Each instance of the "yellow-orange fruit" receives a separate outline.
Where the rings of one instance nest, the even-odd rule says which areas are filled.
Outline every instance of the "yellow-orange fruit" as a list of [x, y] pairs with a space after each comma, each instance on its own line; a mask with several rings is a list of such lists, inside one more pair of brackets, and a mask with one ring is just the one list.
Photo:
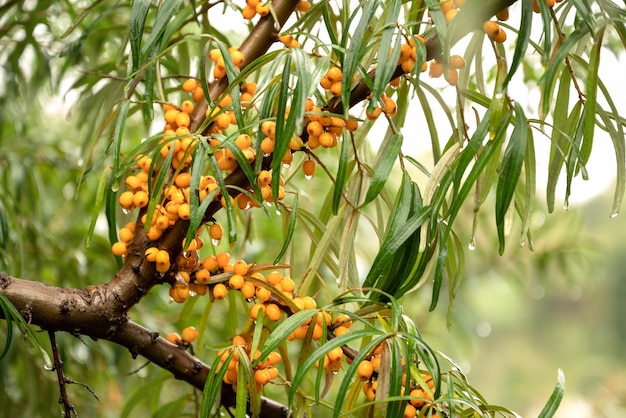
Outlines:
[[391, 117], [392, 117], [396, 114], [397, 110], [397, 106], [396, 102], [392, 99], [388, 97], [385, 97], [383, 101], [384, 105], [384, 110], [385, 114]]
[[156, 260], [157, 253], [159, 252], [159, 249], [155, 247], [149, 247], [145, 252], [146, 260], [150, 262], [155, 262]]
[[450, 23], [454, 18], [457, 15], [458, 11], [457, 9], [452, 8], [445, 13], [445, 19], [447, 23]]
[[198, 332], [196, 328], [192, 326], [191, 326], [184, 328], [181, 333], [182, 340], [187, 343], [192, 343], [197, 338], [198, 334]]
[[265, 310], [265, 314], [270, 320], [275, 322], [279, 320], [281, 315], [281, 311], [279, 307], [275, 304], [271, 303], [266, 305]]
[[268, 370], [264, 369], [259, 369], [255, 371], [254, 376], [255, 382], [256, 382], [261, 385], [265, 385], [271, 381], [271, 376]]
[[134, 233], [129, 229], [125, 227], [124, 227], [119, 230], [118, 234], [121, 241], [126, 243], [130, 242], [133, 238], [134, 237]]
[[415, 388], [417, 389], [413, 389], [410, 393], [411, 398], [422, 398], [420, 399], [410, 399], [409, 402], [412, 405], [417, 408], [420, 408], [425, 405], [427, 399], [430, 399], [430, 397], [424, 390], [420, 388]]
[[343, 352], [341, 348], [342, 347], [335, 347], [335, 348], [330, 351], [329, 351], [327, 355], [331, 363], [332, 362], [340, 362], [343, 358]]
[[230, 255], [229, 253], [224, 251], [225, 252], [221, 252], [216, 255], [217, 264], [220, 268], [224, 268], [229, 264], [230, 260]]
[[209, 230], [209, 234], [213, 240], [218, 241], [222, 240], [223, 234], [223, 230], [220, 224], [216, 223], [214, 223], [210, 226]]
[[429, 76], [433, 78], [437, 78], [443, 75], [444, 67], [442, 62], [438, 61], [433, 61], [430, 63]]
[[[195, 106], [192, 100], [186, 100], [181, 103], [181, 111], [187, 114], [189, 114], [193, 112]], [[185, 125], [177, 124], [180, 126], [187, 126], [189, 125]]]
[[417, 416], [417, 409], [412, 405], [411, 404], [407, 404], [405, 407], [403, 415], [403, 418], [413, 418]]
[[307, 0], [300, 0], [297, 5], [296, 7], [299, 12], [307, 12], [311, 7], [311, 3]]
[[240, 289], [239, 289], [244, 297], [244, 298], [249, 299], [253, 298], [255, 295], [256, 290], [254, 284], [251, 282], [245, 281], [242, 285]]
[[248, 273], [249, 269], [249, 265], [243, 260], [236, 260], [233, 266], [233, 270], [235, 274], [239, 275], [244, 276]]
[[503, 43], [506, 41], [507, 37], [507, 35], [504, 29], [500, 28], [499, 32], [494, 36], [491, 37], [492, 40], [497, 43]]
[[333, 334], [334, 332], [335, 337], [340, 337], [340, 336], [350, 332], [350, 331], [347, 327], [343, 326], [338, 326], [340, 327], [335, 328]]
[[456, 69], [452, 68], [448, 68], [448, 72], [446, 77], [445, 77], [447, 82], [451, 85], [453, 86], [457, 84], [458, 80], [458, 72]]
[[182, 85], [182, 90], [186, 92], [193, 92], [195, 89], [197, 85], [197, 81], [194, 79], [187, 79]]
[[166, 340], [172, 344], [176, 345], [180, 344], [182, 340], [180, 335], [177, 333], [168, 333], [166, 336]]
[[203, 260], [202, 264], [204, 268], [210, 272], [211, 271], [215, 270], [219, 265], [216, 256], [210, 255], [212, 256], [208, 256]]
[[165, 110], [164, 118], [167, 123], [171, 125], [175, 125], [176, 124], [176, 120], [180, 112], [179, 110], [174, 108], [175, 109], [170, 109], [166, 111]]
[[261, 2], [257, 4], [255, 9], [256, 13], [260, 15], [261, 16], [266, 16], [268, 15], [270, 11], [270, 7], [269, 2], [267, 3], [261, 3]]
[[265, 310], [265, 305], [261, 303], [255, 303], [250, 309], [249, 315], [252, 320], [256, 320], [258, 319], [259, 311], [260, 310], [264, 312]]
[[112, 245], [112, 251], [114, 255], [119, 256], [123, 256], [127, 255], [128, 251], [127, 244], [124, 242], [117, 242]]
[[501, 21], [507, 21], [509, 18], [509, 9], [510, 8], [506, 7], [496, 14], [496, 18]]
[[451, 55], [449, 61], [449, 67], [450, 67], [454, 69], [463, 69], [466, 65], [465, 61], [463, 57], [459, 55]]
[[126, 191], [121, 194], [118, 199], [120, 206], [126, 210], [132, 210], [134, 207], [134, 193], [130, 191]]
[[210, 273], [207, 269], [203, 268], [198, 270], [195, 273], [195, 279], [197, 283], [203, 283], [201, 284], [208, 283], [208, 282], [210, 278]]
[[370, 120], [374, 120], [378, 118], [382, 112], [382, 108], [380, 106], [376, 106], [373, 111], [370, 111], [368, 108], [366, 111], [366, 117]]
[[501, 29], [497, 22], [493, 21], [486, 21], [483, 25], [483, 31], [489, 36], [493, 38], [495, 36], [499, 33]]
[[229, 278], [229, 286], [231, 289], [238, 290], [242, 288], [245, 282], [243, 276], [238, 274], [235, 274]]
[[225, 299], [227, 294], [228, 290], [224, 284], [220, 283], [219, 283], [214, 286], [213, 291], [213, 297], [218, 300], [222, 300]]

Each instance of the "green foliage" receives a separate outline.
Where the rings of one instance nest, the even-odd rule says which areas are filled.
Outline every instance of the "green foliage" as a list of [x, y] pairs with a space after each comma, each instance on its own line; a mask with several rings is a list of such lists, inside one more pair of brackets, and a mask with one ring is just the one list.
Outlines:
[[[491, 405], [447, 357], [429, 345], [403, 307], [415, 297], [426, 297], [425, 312], [447, 303], [447, 326], [451, 324], [467, 257], [464, 242], [474, 248], [480, 217], [489, 219], [500, 255], [511, 255], [511, 230], [530, 247], [537, 183], [546, 181], [546, 211], [553, 212], [564, 174], [566, 207], [577, 179], [590, 177], [587, 166], [599, 134], [608, 135], [614, 148], [617, 178], [610, 216], [618, 214], [626, 186], [624, 118], [599, 71], [608, 46], [621, 51], [626, 44], [623, 8], [610, 1], [560, 3], [553, 8], [538, 0], [539, 14], [533, 14], [531, 0], [521, 0], [518, 21], [501, 24], [514, 43], [496, 44], [478, 29], [470, 33], [464, 47], [459, 38], [477, 17], [461, 11], [459, 21], [447, 24], [439, 1], [368, 1], [355, 8], [348, 2], [318, 2], [280, 34], [291, 33], [302, 45], [261, 53], [242, 47], [251, 57], [242, 68], [232, 60], [229, 48], [240, 45], [241, 20], [230, 32], [212, 24], [230, 9], [241, 11], [244, 2], [135, 1], [131, 3], [100, 1], [86, 7], [71, 1], [53, 5], [8, 3], [0, 8], [3, 35], [0, 132], [4, 178], [0, 185], [0, 267], [7, 273], [71, 288], [106, 282], [116, 271], [109, 247], [118, 240], [117, 228], [134, 219], [116, 207], [126, 176], [136, 168], [137, 156], [151, 157], [145, 228], [147, 233], [177, 173], [190, 170], [189, 213], [182, 249], [188, 249], [202, 224], [216, 219], [227, 226], [228, 238], [202, 248], [202, 257], [226, 251], [259, 266], [268, 262], [288, 264], [300, 295], [314, 295], [322, 308], [300, 309], [291, 301], [282, 301], [287, 318], [274, 325], [263, 314], [255, 322], [248, 317], [248, 301], [232, 292], [225, 303], [193, 297], [177, 311], [157, 287], [129, 314], [154, 329], [199, 323], [198, 357], [212, 367], [203, 391], [181, 388], [162, 401], [148, 394], [162, 392], [172, 379], [151, 369], [121, 407], [121, 416], [136, 414], [210, 416], [218, 413], [221, 390], [227, 370], [212, 353], [237, 333], [252, 335], [251, 345], [261, 356], [252, 359], [242, 347], [231, 350], [224, 363], [238, 358], [235, 416], [262, 410], [261, 393], [256, 390], [254, 372], [275, 349], [284, 357], [283, 388], [266, 388], [263, 393], [289, 405], [297, 416], [400, 416], [411, 397], [402, 388], [424, 386], [429, 375], [436, 383], [420, 416], [438, 411], [448, 416], [514, 416], [507, 408]], [[178, 87], [186, 78], [196, 79], [206, 97], [197, 101], [189, 131], [165, 137], [155, 128], [161, 105], [178, 103], [187, 98]], [[357, 329], [336, 338], [324, 318], [322, 338], [315, 339], [310, 325], [298, 351], [287, 339], [321, 312], [350, 315]], [[314, 148], [307, 124], [317, 117], [360, 121], [359, 130], [337, 134], [337, 146]], [[462, 47], [465, 61], [455, 88], [419, 74], [427, 53], [441, 61], [449, 78], [452, 54]], [[379, 347], [382, 355], [375, 399], [364, 400], [356, 368]], [[67, 124], [62, 122], [64, 114], [48, 112], [43, 96], [65, 94], [66, 85], [78, 97]], [[0, 303], [7, 322], [7, 341], [0, 358], [10, 359], [13, 321], [30, 340], [35, 336], [0, 293]], [[537, 71], [538, 109], [530, 110], [514, 88], [530, 70]], [[316, 367], [338, 346], [352, 361], [335, 373]], [[342, 70], [341, 90], [333, 95], [319, 86], [331, 63]], [[242, 195], [265, 207], [252, 213], [226, 198], [222, 209], [211, 212], [215, 198]], [[563, 396], [564, 378], [559, 369], [558, 383], [540, 416], [552, 417]], [[374, 122], [365, 120], [388, 97], [395, 99], [399, 112]], [[539, 141], [549, 142], [547, 177], [543, 179], [537, 167]], [[410, 40], [415, 46], [414, 68], [400, 72], [398, 62]], [[313, 159], [324, 174], [307, 181], [298, 172], [304, 160]], [[261, 151], [264, 122], [275, 122], [272, 154]], [[271, 170], [271, 204], [266, 204], [257, 177], [262, 170]], [[172, 168], [181, 157], [174, 145], [184, 138], [194, 142], [181, 158], [191, 157], [189, 167]], [[207, 60], [212, 49], [220, 50], [226, 73], [221, 82], [214, 75], [217, 64]], [[218, 117], [232, 111], [235, 123], [219, 132], [211, 131]], [[253, 159], [235, 144], [241, 134], [253, 136]], [[409, 148], [427, 130], [429, 151], [418, 155]], [[201, 200], [201, 178], [211, 175], [218, 187]], [[251, 102], [243, 104], [241, 94], [248, 80], [259, 84]], [[256, 277], [249, 280], [280, 299], [282, 291]], [[104, 366], [121, 353], [106, 350], [93, 356]], [[228, 151], [239, 169], [223, 170], [219, 159]], [[413, 125], [413, 103], [419, 104], [424, 126]], [[488, 1], [486, 11], [509, 3]], [[232, 104], [219, 109], [215, 105], [229, 96]], [[388, 81], [400, 75], [400, 87], [391, 88]], [[428, 37], [425, 45], [414, 34]], [[225, 280], [213, 276], [210, 285]], [[311, 111], [308, 98], [319, 108]], [[544, 253], [551, 260], [562, 255]], [[70, 352], [80, 345], [70, 341]]]

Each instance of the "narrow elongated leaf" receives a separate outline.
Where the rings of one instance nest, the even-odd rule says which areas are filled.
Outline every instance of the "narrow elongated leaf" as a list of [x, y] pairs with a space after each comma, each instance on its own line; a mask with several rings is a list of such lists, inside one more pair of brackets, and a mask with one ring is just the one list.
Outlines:
[[[351, 35], [350, 44], [346, 52], [343, 63], [342, 68], [343, 79], [341, 97], [342, 103], [349, 103], [349, 99], [351, 91], [352, 85], [351, 81], [361, 60], [365, 34], [371, 24], [376, 10], [379, 4], [379, 0], [371, 0], [365, 3], [359, 23]], [[344, 106], [344, 116], [347, 117], [349, 108], [348, 106]]]
[[625, 160], [626, 148], [624, 135], [614, 128], [609, 116], [603, 109], [599, 108], [598, 111], [607, 129], [612, 140], [616, 158], [617, 169], [616, 186], [610, 216], [615, 217], [619, 212], [626, 188], [626, 173]]
[[587, 26], [577, 27], [571, 35], [566, 38], [552, 58], [550, 65], [540, 80], [540, 84], [542, 88], [542, 93], [540, 105], [540, 116], [544, 117], [549, 113], [549, 109], [552, 102], [552, 92], [555, 79], [558, 73], [563, 67], [563, 63], [570, 50], [587, 34], [588, 30]]
[[522, 61], [526, 53], [530, 38], [532, 23], [532, 0], [521, 0], [521, 18], [519, 30], [515, 46], [515, 49], [512, 61], [506, 77], [503, 83], [503, 88], [505, 90]]
[[135, 0], [132, 5], [129, 24], [130, 26], [130, 41], [132, 61], [132, 72], [136, 72], [138, 70], [140, 63], [140, 50], [142, 37], [144, 30], [146, 18], [151, 4], [151, 0]]
[[598, 32], [595, 44], [591, 51], [589, 63], [587, 70], [587, 77], [585, 97], [585, 116], [583, 122], [584, 131], [583, 140], [581, 147], [582, 166], [586, 164], [590, 155], [594, 137], [597, 102], [598, 71], [603, 37], [606, 26], [602, 26]]
[[505, 152], [501, 167], [496, 194], [496, 223], [499, 241], [499, 251], [501, 255], [504, 251], [505, 245], [505, 216], [511, 204], [521, 173], [523, 163], [527, 147], [528, 127], [528, 123], [525, 115], [520, 105], [516, 101], [514, 109], [515, 117], [514, 128]]
[[127, 119], [130, 106], [130, 100], [125, 100], [120, 104], [112, 139], [113, 143], [113, 169], [114, 177], [113, 184], [115, 188], [119, 182], [120, 172], [120, 163], [121, 145], [126, 119]]
[[375, 170], [363, 203], [359, 206], [362, 208], [376, 198], [383, 188], [389, 176], [400, 151], [403, 141], [403, 137], [401, 133], [394, 134], [388, 143], [382, 144], [385, 146], [379, 150], [377, 160], [375, 164]]
[[229, 242], [231, 243], [237, 241], [237, 236], [235, 224], [235, 220], [233, 206], [230, 195], [227, 188], [220, 168], [214, 155], [211, 155], [209, 161], [213, 169], [214, 175], [219, 186], [220, 186], [219, 191], [220, 190], [223, 197], [227, 217], [229, 236]]
[[563, 397], [565, 388], [565, 377], [563, 371], [560, 369], [558, 369], [557, 379], [557, 383], [548, 401], [540, 413], [538, 418], [549, 418], [553, 417], [557, 410]]
[[154, 45], [165, 31], [170, 20], [178, 10], [183, 0], [169, 0], [161, 3], [161, 7], [158, 9], [154, 24], [150, 35], [141, 49], [141, 60], [145, 59], [145, 58]]
[[386, 3], [385, 14], [385, 27], [380, 41], [376, 71], [376, 75], [372, 92], [372, 99], [370, 105], [372, 111], [385, 88], [386, 88], [396, 68], [400, 53], [400, 37], [396, 35], [393, 47], [392, 44], [401, 6], [401, 0], [393, 0]]
[[[103, 171], [97, 186], [95, 200], [92, 209], [92, 216], [88, 231], [85, 238], [85, 247], [89, 248], [97, 220], [100, 214], [105, 197], [107, 193], [106, 189], [111, 175], [111, 167], [107, 166]], [[6, 222], [3, 214], [4, 210], [0, 202], [0, 247], [4, 248], [6, 239], [3, 237], [6, 233]]]
[[289, 246], [292, 240], [296, 225], [297, 225], [298, 211], [298, 194], [295, 194], [291, 210], [289, 214], [289, 221], [283, 244], [282, 248], [274, 261], [274, 264], [278, 264], [282, 258]]
[[[203, 391], [203, 398], [200, 407], [200, 416], [203, 418], [207, 418], [211, 416], [220, 404], [218, 400], [218, 397], [221, 392], [221, 385], [228, 369], [227, 367], [219, 367], [221, 356], [216, 356], [216, 357], [212, 364], [211, 370], [208, 374]], [[236, 350], [230, 350], [228, 357], [224, 360], [224, 364], [229, 364], [233, 358]]]
[[433, 285], [432, 297], [431, 298], [431, 303], [429, 307], [429, 311], [433, 311], [436, 307], [439, 299], [439, 295], [440, 291], [443, 281], [443, 274], [445, 270], [445, 266], [447, 258], [448, 250], [447, 244], [444, 244], [440, 250], [438, 254]]
[[349, 160], [350, 140], [346, 134], [341, 143], [341, 153], [333, 190], [332, 211], [333, 215], [337, 215], [342, 196], [347, 179]]

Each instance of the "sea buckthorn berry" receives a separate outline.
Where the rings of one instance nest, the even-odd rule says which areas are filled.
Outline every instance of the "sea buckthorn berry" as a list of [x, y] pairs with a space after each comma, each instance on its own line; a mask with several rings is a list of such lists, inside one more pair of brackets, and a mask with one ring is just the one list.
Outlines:
[[314, 160], [307, 160], [303, 162], [303, 171], [306, 177], [310, 178], [314, 175], [316, 167], [316, 164]]
[[413, 418], [417, 416], [417, 410], [414, 406], [409, 403], [405, 407], [403, 415], [403, 418]]
[[216, 256], [210, 255], [205, 258], [202, 263], [203, 267], [204, 268], [208, 270], [209, 272], [214, 270], [218, 267], [219, 267]]
[[134, 193], [130, 191], [125, 191], [127, 192], [124, 192], [119, 196], [118, 201], [121, 207], [126, 210], [132, 210], [134, 207]]
[[396, 114], [397, 110], [397, 106], [396, 102], [392, 99], [386, 96], [383, 100], [384, 106], [384, 110], [385, 114], [391, 117], [392, 117]]
[[299, 12], [307, 12], [311, 7], [311, 3], [307, 0], [300, 0], [297, 5], [296, 8]]
[[444, 67], [442, 62], [438, 61], [432, 61], [430, 64], [429, 76], [433, 78], [437, 78], [442, 76], [443, 75]]
[[452, 0], [443, 0], [441, 1], [440, 2], [440, 8], [441, 12], [445, 15], [448, 11], [454, 8], [454, 4]]
[[345, 121], [345, 128], [349, 131], [353, 132], [354, 131], [358, 128], [358, 120], [354, 119], [350, 114], [350, 118], [346, 120]]
[[142, 183], [140, 179], [133, 175], [127, 177], [126, 176], [125, 183], [129, 189], [136, 190], [141, 190], [142, 186]]
[[244, 60], [244, 56], [242, 52], [238, 50], [235, 50], [230, 53], [232, 61], [235, 66], [239, 66]]
[[501, 21], [507, 21], [509, 18], [509, 9], [510, 8], [506, 7], [496, 14], [496, 18]]
[[242, 10], [242, 14], [243, 18], [249, 20], [253, 19], [256, 14], [256, 9], [254, 6], [246, 5]]
[[271, 381], [271, 376], [269, 372], [265, 369], [259, 369], [255, 371], [254, 376], [255, 382], [261, 385], [265, 385]]
[[227, 294], [228, 290], [224, 284], [220, 283], [217, 283], [213, 288], [213, 297], [218, 300], [222, 300], [225, 299]]
[[483, 30], [488, 36], [493, 38], [495, 36], [499, 33], [501, 29], [497, 22], [493, 21], [486, 21], [483, 25]]
[[186, 285], [181, 283], [177, 283], [172, 287], [170, 289], [170, 296], [175, 302], [179, 303], [183, 303], [189, 296], [189, 287]]
[[250, 267], [249, 266], [244, 260], [237, 260], [234, 264], [233, 270], [235, 274], [239, 275], [244, 276], [248, 273]]
[[190, 219], [190, 205], [187, 203], [181, 203], [178, 208], [178, 215], [181, 219], [186, 220]]
[[195, 89], [197, 85], [197, 81], [194, 79], [187, 79], [182, 85], [182, 90], [186, 92], [193, 92]]
[[335, 323], [340, 325], [341, 326], [348, 328], [352, 325], [352, 321], [350, 317], [348, 315], [344, 314], [339, 314], [335, 319]]
[[[195, 106], [192, 100], [186, 100], [181, 103], [181, 111], [187, 114], [189, 114], [193, 112]], [[176, 123], [180, 126], [189, 126], [187, 125], [183, 125]]]
[[177, 187], [181, 188], [185, 188], [190, 186], [191, 180], [191, 173], [189, 172], [184, 172], [178, 174], [175, 179], [175, 183]]
[[210, 226], [209, 230], [209, 234], [213, 240], [218, 242], [222, 239], [223, 235], [223, 230], [220, 224], [216, 223], [214, 223]]
[[266, 156], [270, 154], [274, 151], [275, 147], [275, 142], [272, 138], [268, 137], [266, 137], [261, 141], [261, 145], [260, 148], [265, 157]]
[[134, 237], [134, 233], [129, 229], [125, 227], [124, 227], [119, 230], [118, 234], [121, 241], [126, 243], [130, 242], [133, 238]]
[[247, 343], [246, 338], [240, 335], [236, 335], [232, 340], [232, 345], [236, 346], [237, 345], [245, 346]]
[[380, 106], [376, 106], [373, 111], [371, 111], [368, 109], [366, 109], [366, 117], [370, 120], [374, 120], [378, 118], [382, 112], [382, 108]]
[[195, 283], [191, 283], [188, 285], [191, 292], [195, 292], [196, 295], [202, 296], [207, 294], [208, 292], [208, 286], [204, 284]]
[[350, 331], [347, 327], [343, 326], [338, 326], [340, 327], [335, 328], [333, 332], [335, 336], [336, 337], [340, 337], [340, 336], [350, 332]]
[[265, 302], [271, 299], [271, 293], [267, 288], [263, 287], [257, 287], [256, 290], [255, 294], [257, 298], [260, 302]]
[[273, 271], [266, 275], [266, 281], [271, 284], [275, 286], [281, 282], [283, 277], [281, 273], [277, 271]]
[[231, 289], [238, 290], [242, 288], [245, 282], [243, 275], [235, 274], [229, 278], [229, 286]]
[[142, 208], [148, 205], [149, 201], [149, 197], [146, 191], [137, 191], [134, 195], [133, 202], [136, 207]]
[[229, 264], [230, 260], [230, 255], [229, 253], [224, 251], [217, 254], [216, 257], [218, 267], [223, 268], [224, 268]]
[[195, 272], [195, 277], [196, 283], [202, 283], [200, 284], [208, 283], [208, 282], [210, 278], [210, 273], [207, 269], [203, 268], [201, 268]]
[[144, 254], [146, 256], [146, 260], [150, 262], [155, 262], [156, 260], [157, 253], [159, 252], [159, 249], [155, 247], [151, 247], [147, 249]]
[[408, 58], [409, 59], [404, 60], [401, 65], [402, 70], [406, 73], [410, 73], [413, 69], [416, 61], [414, 59]]
[[177, 109], [170, 109], [165, 112], [164, 117], [165, 121], [169, 124], [171, 125], [175, 125], [178, 116], [181, 112]]
[[506, 31], [504, 29], [500, 28], [499, 32], [494, 36], [491, 37], [492, 40], [497, 43], [503, 43], [506, 41], [507, 37]]
[[204, 91], [201, 85], [199, 85], [194, 89], [193, 93], [192, 98], [196, 103], [203, 99], [205, 97], [204, 92]]
[[279, 307], [275, 304], [271, 303], [266, 305], [265, 312], [266, 315], [270, 320], [275, 322], [279, 320], [281, 315], [281, 311]]
[[256, 6], [255, 10], [257, 14], [258, 14], [263, 17], [268, 15], [270, 11], [270, 7], [269, 3], [270, 2], [266, 3], [259, 2]]
[[417, 408], [420, 408], [425, 405], [426, 401], [426, 400], [430, 398], [426, 392], [423, 389], [419, 388], [415, 388], [417, 389], [413, 389], [410, 393], [411, 398], [421, 398], [419, 399], [410, 399], [409, 402], [412, 405]]
[[166, 340], [172, 344], [177, 345], [179, 345], [182, 341], [181, 336], [177, 333], [168, 333], [166, 336]]
[[453, 68], [454, 69], [463, 69], [466, 65], [465, 61], [463, 57], [459, 55], [451, 55], [449, 61], [449, 67]]
[[114, 255], [119, 256], [124, 256], [128, 254], [128, 250], [127, 245], [125, 242], [117, 242], [112, 245], [112, 251]]
[[457, 84], [458, 80], [458, 72], [456, 69], [452, 68], [448, 68], [448, 72], [445, 78], [448, 83], [453, 86]]
[[265, 305], [261, 303], [255, 303], [250, 309], [250, 318], [253, 320], [257, 320], [259, 315], [259, 310], [265, 312]]
[[184, 328], [181, 333], [182, 340], [187, 343], [191, 343], [196, 340], [197, 336], [198, 336], [198, 332], [196, 328], [192, 326], [191, 326]]
[[332, 362], [340, 362], [343, 358], [343, 352], [341, 348], [342, 347], [335, 347], [335, 348], [330, 351], [329, 351], [327, 355], [331, 363]]
[[323, 132], [319, 137], [319, 141], [321, 146], [325, 148], [330, 148], [336, 145], [336, 136], [329, 132]]
[[445, 19], [447, 23], [450, 23], [454, 18], [457, 15], [458, 11], [457, 9], [452, 8], [445, 13]]
[[244, 298], [249, 299], [253, 298], [255, 295], [256, 289], [253, 283], [251, 282], [245, 281], [241, 287], [240, 290]]
[[261, 170], [257, 176], [258, 183], [260, 187], [267, 186], [271, 181], [272, 177], [270, 172], [266, 170]]

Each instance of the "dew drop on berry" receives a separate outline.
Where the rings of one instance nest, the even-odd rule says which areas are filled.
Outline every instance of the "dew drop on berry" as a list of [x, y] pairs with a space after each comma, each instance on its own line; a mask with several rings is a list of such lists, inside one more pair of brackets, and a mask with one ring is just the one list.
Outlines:
[[472, 236], [468, 245], [468, 249], [471, 251], [474, 251], [476, 248], [476, 240], [474, 236]]
[[311, 180], [313, 176], [314, 175], [305, 175], [305, 179], [307, 180]]
[[215, 239], [213, 237], [211, 241], [214, 246], [218, 246], [220, 244], [221, 240], [222, 239]]
[[124, 208], [122, 208], [122, 212], [127, 215], [127, 214], [131, 213], [131, 210]]

